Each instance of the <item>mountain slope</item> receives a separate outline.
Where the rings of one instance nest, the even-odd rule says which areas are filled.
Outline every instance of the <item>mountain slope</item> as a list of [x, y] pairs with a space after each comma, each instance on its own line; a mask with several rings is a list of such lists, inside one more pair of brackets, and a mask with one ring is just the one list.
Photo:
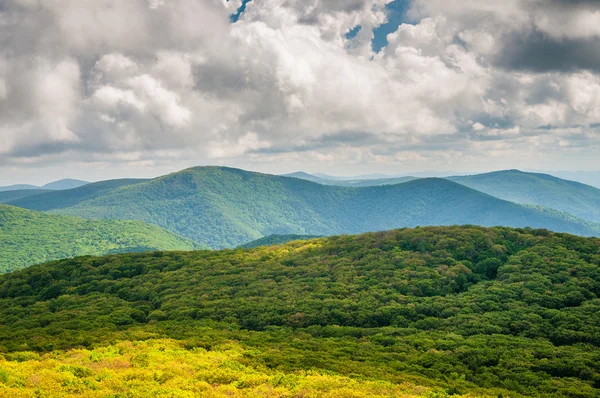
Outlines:
[[545, 174], [527, 173], [516, 170], [510, 170], [470, 176], [451, 177], [448, 179], [496, 197], [517, 203], [539, 205], [555, 209], [594, 222], [600, 222], [600, 189], [576, 182], [565, 180]]
[[37, 195], [49, 192], [51, 192], [50, 190], [42, 189], [25, 189], [21, 190], [0, 191], [0, 204], [8, 203], [9, 202], [14, 201], [28, 197]]
[[[484, 397], [597, 398], [600, 388], [600, 240], [536, 230], [470, 227], [424, 227], [354, 236], [332, 237], [248, 250], [132, 254], [93, 258], [79, 258], [35, 266], [0, 278], [0, 325], [1, 383], [42, 388], [44, 383], [17, 383], [27, 377], [16, 377], [23, 362], [34, 368], [37, 360], [62, 358], [62, 354], [40, 355], [32, 351], [70, 350], [77, 359], [63, 367], [53, 364], [52, 369], [77, 375], [64, 387], [78, 386], [80, 392], [108, 386], [94, 372], [103, 368], [124, 370], [137, 387], [193, 385], [229, 385], [226, 396], [240, 388], [253, 397], [251, 388], [265, 381], [255, 374], [240, 379], [237, 372], [257, 367], [280, 377], [272, 387], [294, 387], [304, 374], [350, 375], [354, 380], [381, 380], [380, 387], [414, 381], [447, 391], [427, 396], [445, 398], [461, 393]], [[191, 355], [242, 351], [224, 363], [217, 358], [202, 366], [174, 367], [169, 374], [161, 365], [161, 352], [172, 350], [159, 342], [154, 353], [135, 351], [149, 343], [126, 342], [121, 350], [96, 350], [99, 345], [126, 340], [146, 340], [158, 338], [176, 339], [180, 361]], [[198, 380], [180, 380], [181, 374], [191, 375], [209, 371]], [[342, 394], [302, 396], [361, 397], [350, 392]], [[280, 396], [270, 389], [259, 396]], [[73, 349], [83, 346], [93, 353]], [[301, 396], [297, 390], [287, 396]]]
[[[91, 184], [75, 190], [39, 195], [10, 203], [19, 206], [88, 218], [135, 219], [155, 224], [213, 248], [235, 247], [255, 239], [274, 234], [327, 235], [383, 230], [411, 226], [470, 224], [489, 226], [500, 225], [522, 227], [529, 226], [587, 235], [599, 234], [597, 228], [558, 216], [541, 212], [498, 199], [444, 179], [422, 179], [396, 185], [361, 188], [326, 186], [302, 180], [217, 167], [199, 167], [155, 179], [100, 192], [88, 197], [79, 194], [80, 190], [90, 189], [98, 184]], [[78, 193], [75, 198], [67, 195]]]
[[46, 184], [40, 188], [46, 189], [53, 190], [64, 190], [77, 188], [86, 185], [90, 182], [80, 180], [72, 179], [63, 179], [56, 181]]
[[192, 250], [200, 247], [197, 244], [155, 226], [136, 221], [100, 220], [86, 220], [68, 216], [52, 215], [0, 204], [0, 273], [8, 272], [34, 264], [52, 260], [84, 255], [100, 255], [110, 253], [119, 253], [164, 250]]
[[278, 245], [287, 243], [299, 240], [309, 240], [319, 238], [322, 236], [308, 235], [270, 235], [265, 237], [255, 240], [239, 246], [239, 248], [249, 249], [263, 246], [267, 246]]
[[44, 211], [59, 209], [76, 205], [79, 203], [99, 197], [119, 188], [137, 184], [147, 180], [142, 179], [120, 179], [116, 180], [111, 180], [88, 184], [77, 188], [65, 190], [48, 192], [40, 195], [33, 196], [11, 201], [6, 203], [14, 206], [26, 208], [31, 210]]
[[16, 185], [4, 186], [0, 186], [0, 192], [14, 191], [17, 190], [30, 190], [39, 189], [40, 187], [32, 185], [26, 184], [14, 184]]

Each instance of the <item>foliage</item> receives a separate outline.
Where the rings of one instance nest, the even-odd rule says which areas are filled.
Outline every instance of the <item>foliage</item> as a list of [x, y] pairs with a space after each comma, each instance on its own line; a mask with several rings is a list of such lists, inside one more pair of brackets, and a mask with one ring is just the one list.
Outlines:
[[98, 397], [118, 396], [137, 397], [253, 397], [358, 398], [363, 397], [450, 398], [445, 392], [408, 383], [396, 384], [384, 381], [345, 377], [326, 372], [309, 371], [287, 372], [273, 371], [253, 361], [254, 352], [244, 349], [237, 344], [227, 343], [214, 347], [210, 351], [197, 347], [187, 349], [178, 342], [171, 340], [150, 340], [143, 342], [124, 342], [92, 350], [80, 349], [63, 352], [55, 352], [22, 361], [16, 360], [0, 361], [0, 396], [21, 397], [44, 396], [75, 396]]
[[115, 255], [101, 258], [85, 257], [40, 265], [0, 277], [0, 350], [8, 360], [24, 350], [41, 352], [82, 346], [90, 348], [117, 340], [177, 339], [187, 348], [199, 347], [210, 350], [232, 341], [241, 346], [253, 367], [288, 373], [311, 371], [399, 383], [412, 382], [453, 392], [510, 397], [599, 397], [600, 380], [600, 240], [555, 233], [544, 230], [468, 227], [430, 227], [299, 241], [280, 246], [236, 250]]
[[247, 249], [259, 247], [264, 246], [270, 246], [274, 245], [283, 244], [299, 240], [309, 240], [319, 238], [322, 236], [308, 235], [272, 235], [252, 241], [238, 247]]
[[73, 189], [48, 192], [11, 201], [6, 203], [15, 206], [26, 208], [31, 210], [42, 211], [65, 208], [76, 205], [82, 202], [96, 198], [123, 187], [134, 185], [146, 181], [142, 179], [120, 179], [105, 181], [89, 184]]
[[360, 188], [327, 186], [298, 179], [267, 175], [220, 167], [202, 167], [187, 170], [148, 181], [106, 189], [101, 187], [109, 182], [86, 185], [77, 189], [35, 196], [10, 203], [15, 205], [36, 210], [52, 210], [58, 213], [87, 218], [139, 220], [157, 225], [212, 248], [235, 247], [261, 237], [276, 234], [330, 235], [382, 230], [423, 225], [445, 225], [468, 224], [495, 226], [540, 227], [584, 235], [600, 235], [600, 227], [596, 229], [586, 224], [541, 212], [498, 199], [444, 179], [422, 179], [395, 185]]
[[68, 216], [51, 215], [0, 204], [0, 273], [8, 272], [34, 264], [52, 260], [84, 255], [99, 255], [103, 254], [165, 250], [190, 250], [201, 248], [198, 244], [155, 226], [136, 221], [100, 220], [86, 220]]
[[576, 182], [561, 179], [545, 174], [527, 173], [516, 170], [510, 170], [470, 176], [452, 177], [451, 180], [502, 199], [517, 203], [543, 206], [571, 214], [577, 217], [594, 222], [600, 223], [600, 189]]

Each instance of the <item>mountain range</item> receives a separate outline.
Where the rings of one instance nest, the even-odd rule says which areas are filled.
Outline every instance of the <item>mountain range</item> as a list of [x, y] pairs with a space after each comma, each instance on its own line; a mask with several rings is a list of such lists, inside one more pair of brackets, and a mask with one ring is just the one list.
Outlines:
[[[94, 219], [113, 219], [136, 220], [154, 224], [213, 249], [235, 247], [271, 234], [326, 235], [356, 233], [414, 226], [470, 224], [486, 226], [503, 226], [544, 228], [588, 236], [600, 234], [600, 227], [592, 221], [579, 218], [573, 213], [521, 205], [495, 197], [450, 180], [435, 178], [418, 179], [398, 184], [356, 188], [343, 186], [324, 185], [296, 178], [269, 175], [222, 167], [197, 167], [150, 180], [117, 180], [101, 182], [66, 191], [48, 192], [8, 202], [8, 204], [33, 210]], [[526, 185], [514, 185], [525, 190]]]
[[340, 178], [324, 175], [314, 175], [303, 172], [294, 172], [296, 173], [286, 174], [281, 176], [301, 179], [325, 185], [330, 185], [352, 187], [364, 187], [388, 185], [393, 185], [411, 181], [417, 179], [417, 177], [408, 176], [398, 177], [382, 177], [377, 175], [365, 176], [353, 178]]
[[8, 191], [27, 190], [37, 190], [41, 189], [46, 190], [66, 190], [76, 188], [88, 184], [88, 182], [80, 180], [70, 179], [63, 179], [49, 183], [42, 186], [38, 186], [26, 184], [18, 184], [7, 186], [0, 186], [0, 192]]

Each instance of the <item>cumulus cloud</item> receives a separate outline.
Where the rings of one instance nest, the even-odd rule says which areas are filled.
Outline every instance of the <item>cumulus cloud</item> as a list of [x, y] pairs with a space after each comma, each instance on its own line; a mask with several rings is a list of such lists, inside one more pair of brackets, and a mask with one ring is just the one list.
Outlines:
[[[253, 0], [234, 24], [229, 18], [242, 3], [238, 0], [95, 0], [6, 0], [0, 3], [0, 164], [13, 167], [52, 162], [100, 162], [146, 165], [175, 158], [200, 163], [229, 161], [244, 165], [287, 161], [298, 165], [347, 164], [354, 163], [409, 166], [415, 168], [457, 164], [484, 165], [492, 158], [534, 168], [535, 151], [549, 155], [549, 161], [583, 158], [598, 146], [600, 118], [600, 6], [593, 0], [462, 0], [459, 5], [443, 0], [413, 0], [404, 23], [388, 36], [388, 44], [378, 54], [372, 51], [373, 30], [386, 22], [386, 6], [394, 0]], [[346, 34], [357, 27], [361, 27], [353, 37]]]

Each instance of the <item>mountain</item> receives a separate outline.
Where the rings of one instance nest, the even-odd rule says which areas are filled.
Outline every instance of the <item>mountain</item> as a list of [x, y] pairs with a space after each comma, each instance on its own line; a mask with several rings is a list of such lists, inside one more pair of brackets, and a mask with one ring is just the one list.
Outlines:
[[399, 184], [417, 179], [416, 177], [407, 176], [405, 177], [395, 177], [375, 178], [376, 175], [370, 176], [365, 176], [362, 178], [346, 178], [334, 177], [323, 175], [319, 176], [313, 175], [303, 172], [294, 173], [282, 175], [284, 177], [292, 177], [314, 182], [325, 185], [343, 186], [350, 187], [363, 187]]
[[0, 186], [0, 192], [14, 191], [19, 190], [27, 190], [40, 189], [40, 187], [32, 185], [24, 184], [15, 184], [17, 185], [4, 186]]
[[141, 183], [148, 180], [140, 179], [120, 179], [116, 180], [110, 180], [87, 184], [77, 188], [59, 191], [52, 191], [41, 194], [7, 202], [9, 204], [16, 206], [38, 211], [44, 211], [53, 210], [70, 207], [89, 200], [100, 197], [120, 188]]
[[85, 181], [80, 180], [70, 179], [63, 179], [58, 181], [52, 182], [42, 186], [43, 189], [56, 190], [65, 190], [77, 188], [86, 185], [90, 183]]
[[53, 182], [52, 182], [42, 186], [38, 186], [26, 184], [19, 184], [7, 186], [0, 187], [0, 192], [12, 191], [19, 190], [37, 190], [41, 189], [48, 190], [64, 190], [76, 188], [88, 184], [88, 182], [79, 180], [69, 179], [65, 179]]
[[451, 177], [450, 180], [502, 199], [517, 203], [538, 205], [555, 209], [596, 223], [600, 222], [600, 189], [576, 182], [565, 180], [545, 174], [531, 173], [522, 172], [517, 170], [510, 170], [470, 176]]
[[152, 223], [212, 248], [236, 247], [255, 239], [274, 234], [325, 235], [357, 233], [413, 226], [470, 224], [488, 226], [502, 225], [507, 226], [544, 228], [584, 235], [599, 235], [600, 227], [542, 212], [496, 198], [445, 179], [420, 179], [396, 185], [357, 188], [328, 186], [293, 178], [268, 175], [221, 167], [198, 167], [150, 180], [105, 187], [116, 182], [95, 183], [73, 190], [48, 193], [11, 202], [15, 206], [87, 218], [130, 219]]
[[192, 250], [201, 247], [193, 242], [175, 235], [156, 226], [137, 221], [99, 220], [86, 220], [68, 216], [52, 215], [0, 204], [0, 273], [10, 272], [34, 264], [52, 260], [84, 255], [100, 255], [110, 253], [119, 253], [164, 250]]
[[469, 397], [566, 397], [597, 398], [600, 389], [600, 240], [536, 230], [470, 227], [425, 227], [294, 242], [282, 246], [218, 251], [130, 254], [95, 258], [85, 257], [38, 265], [0, 277], [0, 385], [7, 396], [67, 396], [67, 390], [79, 396], [116, 396], [127, 390], [133, 396], [412, 397], [400, 389], [420, 384], [422, 397], [449, 397], [467, 393]]
[[38, 195], [44, 193], [50, 192], [50, 190], [40, 189], [25, 189], [21, 190], [16, 190], [0, 191], [0, 205], [8, 202], [17, 200], [32, 196]]
[[287, 177], [296, 178], [300, 179], [319, 183], [323, 183], [329, 180], [313, 175], [303, 172], [293, 172], [295, 173], [285, 174], [281, 176], [283, 177]]
[[309, 240], [322, 237], [321, 236], [309, 235], [271, 235], [249, 242], [238, 247], [247, 249], [265, 246], [277, 245], [299, 240]]

